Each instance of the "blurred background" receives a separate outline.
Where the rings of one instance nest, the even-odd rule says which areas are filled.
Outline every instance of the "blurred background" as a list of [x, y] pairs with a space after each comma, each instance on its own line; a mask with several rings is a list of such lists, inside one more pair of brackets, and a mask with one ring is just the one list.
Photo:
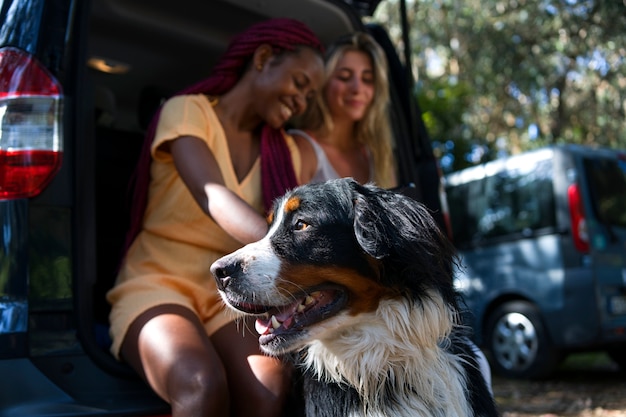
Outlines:
[[[552, 144], [571, 143], [626, 149], [626, 2], [622, 0], [511, 0], [491, 1], [469, 0], [407, 0], [406, 4], [413, 58], [412, 67], [417, 83], [416, 91], [434, 147], [444, 174], [508, 155]], [[398, 0], [388, 0], [379, 6], [375, 19], [387, 23], [397, 43], [402, 48]]]

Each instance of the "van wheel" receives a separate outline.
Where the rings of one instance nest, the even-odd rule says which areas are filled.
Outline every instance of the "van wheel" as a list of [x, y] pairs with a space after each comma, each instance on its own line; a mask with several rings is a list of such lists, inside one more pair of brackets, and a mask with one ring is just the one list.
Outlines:
[[533, 304], [523, 301], [515, 301], [504, 304], [497, 308], [489, 318], [486, 328], [487, 332], [486, 336], [487, 346], [495, 373], [505, 377], [516, 378], [543, 378], [549, 376], [556, 368], [560, 361], [560, 355], [557, 350], [553, 348], [541, 319], [539, 311]]

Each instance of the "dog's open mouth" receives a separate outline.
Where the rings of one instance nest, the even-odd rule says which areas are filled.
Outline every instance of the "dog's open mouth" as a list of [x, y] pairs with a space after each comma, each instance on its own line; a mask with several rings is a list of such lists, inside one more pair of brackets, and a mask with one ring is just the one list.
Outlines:
[[331, 316], [346, 304], [347, 298], [346, 291], [338, 287], [320, 288], [305, 294], [288, 305], [278, 306], [268, 306], [245, 303], [230, 303], [234, 307], [249, 314], [258, 315], [255, 327], [260, 336], [259, 341], [261, 345], [267, 344], [279, 336], [285, 336], [290, 333], [299, 331], [306, 327], [323, 320]]

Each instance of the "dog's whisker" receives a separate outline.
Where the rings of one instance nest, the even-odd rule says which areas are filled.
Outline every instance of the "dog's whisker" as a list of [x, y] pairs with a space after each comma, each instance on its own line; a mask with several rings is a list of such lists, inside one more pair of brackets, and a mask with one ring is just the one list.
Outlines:
[[[296, 282], [292, 280], [282, 279], [282, 283], [283, 282], [291, 287], [295, 287], [299, 292], [303, 293], [303, 294], [307, 292], [305, 287]], [[293, 301], [297, 300], [293, 290], [289, 290], [287, 293], [287, 296], [291, 296], [293, 299]], [[279, 289], [280, 292], [283, 289]]]

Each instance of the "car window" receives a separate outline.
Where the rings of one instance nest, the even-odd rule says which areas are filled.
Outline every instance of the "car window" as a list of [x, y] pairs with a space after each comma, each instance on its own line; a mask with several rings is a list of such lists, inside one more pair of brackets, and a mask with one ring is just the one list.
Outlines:
[[594, 213], [601, 223], [626, 227], [626, 162], [612, 159], [584, 158], [583, 163], [586, 177], [588, 181]]
[[520, 234], [529, 235], [534, 231], [555, 226], [556, 222], [554, 208], [555, 204], [552, 182], [552, 164], [549, 159], [522, 164], [517, 168], [504, 170], [496, 174], [448, 188], [447, 195], [450, 208], [451, 221], [456, 244], [461, 246], [487, 239]]

